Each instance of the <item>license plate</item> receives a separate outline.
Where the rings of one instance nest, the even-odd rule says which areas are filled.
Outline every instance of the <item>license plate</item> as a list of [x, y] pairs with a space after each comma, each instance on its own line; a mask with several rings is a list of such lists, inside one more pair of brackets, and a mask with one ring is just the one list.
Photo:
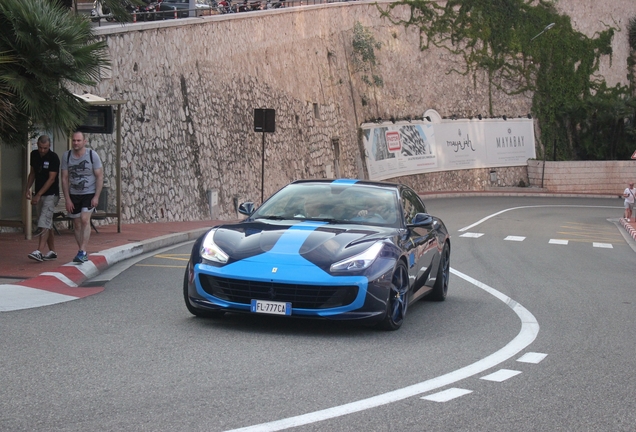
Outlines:
[[270, 314], [283, 315], [291, 315], [292, 308], [291, 303], [287, 302], [279, 302], [260, 300], [251, 300], [251, 312], [258, 313]]

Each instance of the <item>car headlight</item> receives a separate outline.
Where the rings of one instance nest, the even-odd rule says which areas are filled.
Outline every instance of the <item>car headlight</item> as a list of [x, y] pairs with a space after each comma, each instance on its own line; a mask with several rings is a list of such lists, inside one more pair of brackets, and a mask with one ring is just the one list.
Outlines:
[[213, 240], [216, 230], [211, 230], [206, 236], [203, 241], [201, 245], [201, 249], [200, 253], [202, 257], [207, 260], [217, 262], [223, 264], [227, 263], [229, 257]]
[[359, 271], [368, 268], [375, 260], [383, 248], [383, 242], [377, 242], [363, 252], [354, 256], [333, 264], [330, 269], [332, 271]]

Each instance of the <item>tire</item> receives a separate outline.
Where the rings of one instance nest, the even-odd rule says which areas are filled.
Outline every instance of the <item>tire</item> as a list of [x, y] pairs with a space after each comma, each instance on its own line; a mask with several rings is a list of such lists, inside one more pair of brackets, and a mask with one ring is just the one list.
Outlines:
[[408, 271], [406, 266], [403, 261], [399, 261], [392, 277], [391, 288], [387, 305], [387, 311], [384, 320], [379, 324], [379, 328], [385, 330], [394, 331], [399, 329], [402, 325], [407, 313], [408, 305], [409, 281]]
[[428, 298], [433, 301], [443, 301], [446, 299], [448, 291], [448, 286], [450, 271], [450, 247], [448, 243], [445, 243], [441, 255], [435, 284]]
[[191, 304], [189, 300], [188, 289], [188, 269], [184, 272], [183, 291], [185, 304], [189, 312], [193, 315], [200, 318], [218, 318], [222, 317], [225, 313], [225, 311], [221, 311], [203, 310], [196, 308]]

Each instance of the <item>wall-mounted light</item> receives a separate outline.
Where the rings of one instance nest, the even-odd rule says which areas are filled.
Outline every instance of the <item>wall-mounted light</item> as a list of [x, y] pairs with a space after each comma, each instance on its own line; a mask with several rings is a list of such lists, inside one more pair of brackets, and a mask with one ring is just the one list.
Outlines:
[[502, 117], [505, 122], [507, 120], [507, 116], [505, 115], [502, 116]]
[[482, 120], [482, 115], [480, 114], [478, 114], [477, 118], [480, 120]]
[[528, 112], [527, 117], [528, 119], [532, 119], [532, 115], [529, 113]]

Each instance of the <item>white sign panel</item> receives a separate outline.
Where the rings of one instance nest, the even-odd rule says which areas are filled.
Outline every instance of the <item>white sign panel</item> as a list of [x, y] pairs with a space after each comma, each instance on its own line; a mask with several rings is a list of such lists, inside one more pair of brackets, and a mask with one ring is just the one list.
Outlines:
[[379, 180], [406, 175], [429, 172], [478, 168], [527, 165], [527, 160], [536, 156], [535, 149], [533, 123], [531, 119], [511, 119], [506, 121], [497, 119], [483, 120], [444, 120], [439, 123], [420, 121], [362, 125], [367, 166], [371, 180]]

